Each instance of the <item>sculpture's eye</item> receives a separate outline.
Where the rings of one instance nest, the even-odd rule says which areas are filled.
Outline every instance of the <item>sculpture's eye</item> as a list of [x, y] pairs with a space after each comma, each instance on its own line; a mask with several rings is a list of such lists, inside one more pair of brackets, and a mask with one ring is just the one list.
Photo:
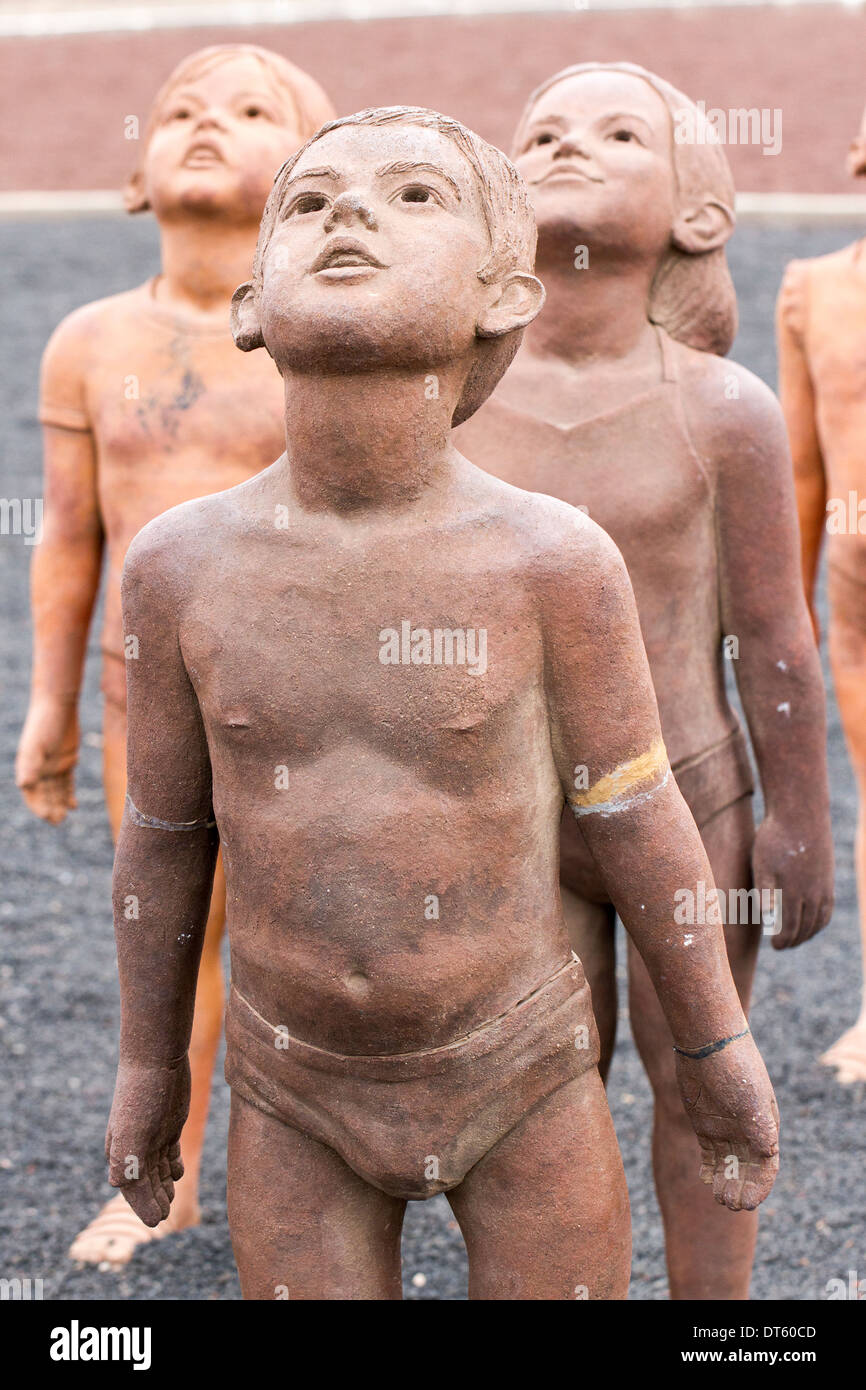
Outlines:
[[285, 216], [299, 215], [321, 211], [326, 207], [327, 201], [323, 194], [317, 193], [301, 194], [295, 199], [286, 212]]
[[423, 186], [411, 186], [402, 190], [400, 196], [401, 200], [408, 203], [426, 203], [432, 201], [432, 195], [430, 190]]

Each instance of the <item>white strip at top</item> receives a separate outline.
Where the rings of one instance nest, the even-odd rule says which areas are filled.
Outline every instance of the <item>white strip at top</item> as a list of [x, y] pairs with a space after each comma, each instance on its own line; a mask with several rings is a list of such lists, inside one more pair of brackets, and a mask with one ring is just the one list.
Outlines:
[[[744, 223], [763, 220], [784, 221], [856, 223], [866, 224], [866, 194], [757, 193], [741, 192], [736, 197], [737, 220]], [[114, 190], [24, 191], [0, 191], [0, 221], [25, 220], [45, 220], [106, 215], [125, 214], [122, 193]]]
[[624, 10], [694, 10], [723, 7], [786, 7], [821, 4], [844, 9], [859, 9], [863, 0], [213, 0], [209, 3], [126, 4], [120, 0], [110, 8], [68, 2], [61, 8], [35, 8], [0, 11], [0, 37], [43, 37], [90, 33], [139, 32], [160, 29], [295, 24], [334, 20], [360, 21], [435, 16], [473, 16], [503, 14], [584, 13]]

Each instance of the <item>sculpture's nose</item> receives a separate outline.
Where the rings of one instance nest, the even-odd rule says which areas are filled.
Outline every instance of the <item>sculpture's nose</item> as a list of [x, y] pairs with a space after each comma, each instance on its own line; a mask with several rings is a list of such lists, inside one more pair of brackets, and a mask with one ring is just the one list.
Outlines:
[[572, 157], [577, 156], [583, 158], [589, 158], [589, 153], [584, 135], [580, 132], [571, 129], [561, 137], [554, 155], [555, 158]]
[[335, 201], [325, 222], [323, 230], [327, 233], [333, 230], [339, 225], [350, 225], [354, 222], [359, 222], [369, 230], [377, 230], [377, 224], [374, 214], [367, 204], [358, 194], [347, 191], [340, 194]]
[[214, 127], [221, 129], [225, 129], [225, 123], [218, 113], [216, 109], [211, 107], [203, 110], [199, 113], [195, 121], [195, 128], [196, 130]]

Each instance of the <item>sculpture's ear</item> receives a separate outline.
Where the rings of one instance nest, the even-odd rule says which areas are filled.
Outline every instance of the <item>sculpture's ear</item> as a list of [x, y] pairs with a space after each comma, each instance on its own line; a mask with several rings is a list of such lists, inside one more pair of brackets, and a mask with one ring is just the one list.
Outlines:
[[497, 338], [526, 327], [537, 315], [544, 304], [545, 292], [543, 285], [533, 274], [514, 272], [505, 277], [498, 285], [499, 294], [480, 314], [476, 328], [477, 335], [482, 338]]
[[699, 204], [683, 208], [676, 217], [672, 231], [672, 241], [679, 250], [696, 255], [706, 253], [724, 246], [735, 228], [735, 217], [732, 209], [727, 204], [715, 199], [709, 198]]
[[233, 337], [237, 347], [244, 351], [250, 351], [265, 346], [260, 321], [258, 299], [253, 282], [245, 282], [234, 292], [231, 302], [231, 325]]
[[136, 170], [128, 179], [123, 190], [123, 198], [125, 210], [130, 213], [136, 213], [149, 210], [150, 205], [145, 192], [143, 176], [141, 170]]
[[847, 173], [852, 177], [858, 177], [866, 175], [866, 136], [859, 135], [851, 142], [846, 162]]

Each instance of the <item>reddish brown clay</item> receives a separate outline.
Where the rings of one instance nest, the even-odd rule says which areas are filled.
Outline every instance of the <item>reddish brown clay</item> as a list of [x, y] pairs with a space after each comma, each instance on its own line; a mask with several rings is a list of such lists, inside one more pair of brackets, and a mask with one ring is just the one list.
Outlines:
[[[617, 542], [630, 572], [674, 775], [698, 825], [719, 888], [730, 962], [744, 1009], [748, 1004], [761, 930], [760, 906], [784, 909], [771, 923], [774, 947], [790, 946], [813, 935], [830, 917], [832, 878], [822, 683], [797, 574], [795, 512], [783, 423], [775, 397], [749, 373], [723, 359], [735, 331], [736, 306], [723, 248], [733, 226], [733, 186], [723, 150], [704, 140], [699, 109], [667, 83], [630, 64], [587, 64], [560, 72], [533, 94], [516, 133], [515, 160], [528, 181], [538, 220], [538, 271], [548, 291], [547, 304], [492, 399], [455, 437], [468, 458], [510, 483], [581, 505]], [[690, 1182], [695, 1144], [678, 1099], [669, 1023], [639, 953], [630, 947], [631, 1025], [655, 1095], [654, 1166], [665, 1229], [672, 1296], [687, 1298], [746, 1298], [757, 1217], [731, 1217]], [[562, 836], [561, 878], [570, 938], [590, 977], [605, 1074], [614, 1043], [617, 1010], [613, 931], [615, 894], [583, 829], [566, 816]], [[731, 657], [763, 783], [767, 814], [755, 836], [751, 808], [752, 781], [744, 740], [724, 690], [725, 657]], [[680, 878], [682, 929], [702, 917], [700, 883]]]
[[682, 1098], [702, 1146], [705, 1179], [728, 1207], [755, 1206], [770, 1190], [778, 1163], [775, 1100], [732, 982], [719, 925], [684, 931], [674, 923], [674, 890], [713, 874], [667, 760], [631, 586], [618, 551], [596, 523], [560, 501], [514, 489], [468, 463], [452, 446], [451, 425], [478, 407], [495, 384], [544, 297], [533, 270], [535, 230], [522, 179], [504, 157], [456, 123], [427, 111], [388, 108], [330, 124], [283, 167], [264, 215], [253, 279], [234, 295], [235, 338], [246, 350], [265, 344], [285, 383], [286, 454], [269, 469], [232, 490], [178, 507], [146, 527], [131, 545], [124, 572], [124, 630], [140, 647], [129, 667], [129, 797], [118, 842], [114, 888], [123, 1008], [120, 1061], [107, 1143], [112, 1181], [149, 1225], [166, 1218], [180, 1165], [195, 980], [218, 841], [225, 857], [232, 970], [226, 1073], [232, 1087], [228, 1215], [245, 1298], [400, 1298], [400, 1231], [406, 1201], [445, 1190], [468, 1243], [471, 1298], [624, 1298], [629, 1274], [629, 1217], [622, 1167], [597, 1065], [598, 1042], [582, 965], [570, 952], [558, 887], [559, 817], [567, 799], [666, 1010]]
[[[823, 530], [828, 532], [828, 584], [830, 604], [829, 653], [839, 710], [858, 787], [859, 807], [855, 851], [862, 953], [866, 966], [866, 500], [866, 471], [862, 443], [866, 426], [866, 382], [862, 345], [866, 306], [866, 243], [860, 241], [834, 254], [788, 265], [778, 303], [777, 324], [781, 397], [791, 444], [800, 524], [803, 583], [818, 637], [814, 601]], [[866, 1079], [866, 992], [857, 1021], [821, 1058], [845, 1084]], [[853, 177], [866, 177], [866, 116], [850, 149], [847, 169]]]
[[[280, 161], [333, 113], [314, 81], [276, 54], [244, 44], [204, 49], [181, 62], [156, 98], [145, 136], [142, 162], [125, 191], [130, 212], [153, 208], [161, 229], [162, 273], [136, 289], [83, 307], [64, 320], [49, 343], [43, 362], [40, 415], [45, 435], [45, 530], [33, 564], [34, 663], [31, 701], [17, 756], [17, 781], [31, 810], [56, 825], [75, 804], [73, 778], [78, 748], [77, 702], [89, 626], [105, 548], [108, 577], [102, 638], [104, 711], [104, 785], [112, 831], [119, 830], [126, 787], [126, 660], [137, 656], [133, 645], [123, 643], [119, 579], [129, 541], [146, 522], [179, 502], [237, 483], [274, 461], [282, 449], [282, 387], [271, 362], [239, 357], [228, 327], [229, 298], [239, 278], [249, 273], [263, 207]], [[219, 951], [226, 907], [222, 864], [218, 866], [204, 949], [192, 1045], [193, 1101], [184, 1140], [188, 1171], [171, 1221], [175, 1228], [198, 1221], [197, 1178], [215, 1053], [222, 1026], [224, 991]], [[115, 1197], [75, 1242], [70, 1253], [77, 1259], [120, 1265], [150, 1233]]]

